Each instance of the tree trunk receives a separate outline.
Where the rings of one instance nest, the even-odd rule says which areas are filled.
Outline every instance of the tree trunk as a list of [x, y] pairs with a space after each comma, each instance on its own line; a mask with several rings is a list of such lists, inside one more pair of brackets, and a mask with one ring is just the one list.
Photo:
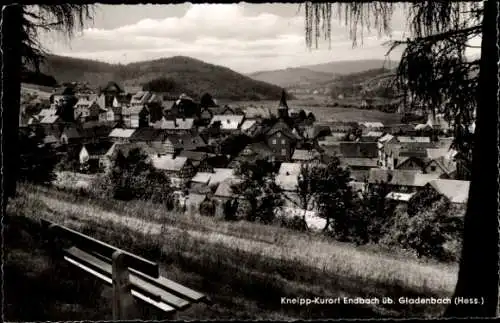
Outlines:
[[4, 215], [7, 207], [8, 200], [14, 196], [16, 191], [16, 184], [18, 177], [18, 164], [19, 156], [18, 141], [20, 116], [21, 68], [22, 63], [21, 54], [22, 15], [23, 15], [22, 7], [19, 5], [2, 6], [2, 38], [1, 43], [2, 53], [1, 57], [2, 69], [2, 91], [1, 95], [2, 107], [2, 131], [1, 150], [3, 187], [2, 202], [2, 209]]
[[[498, 220], [497, 197], [498, 190], [497, 177], [498, 167], [497, 144], [498, 100], [497, 96], [498, 76], [497, 20], [498, 8], [497, 0], [489, 0], [485, 2], [482, 37], [477, 114], [472, 163], [472, 176], [468, 203], [464, 223], [463, 246], [457, 283], [452, 304], [444, 314], [448, 317], [493, 317], [497, 315], [498, 293]], [[476, 298], [480, 304], [454, 304], [456, 298], [463, 298], [467, 299]]]

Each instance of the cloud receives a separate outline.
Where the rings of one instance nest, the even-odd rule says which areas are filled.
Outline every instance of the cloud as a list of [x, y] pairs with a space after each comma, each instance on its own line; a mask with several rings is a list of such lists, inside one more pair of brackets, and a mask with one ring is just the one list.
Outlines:
[[[326, 41], [320, 41], [320, 49], [310, 51], [306, 49], [304, 30], [304, 16], [300, 15], [289, 17], [263, 12], [256, 15], [246, 15], [242, 6], [237, 4], [196, 4], [189, 7], [184, 15], [159, 19], [145, 18], [135, 23], [109, 29], [99, 28], [87, 28], [68, 45], [58, 41], [47, 43], [47, 48], [56, 54], [95, 59], [116, 63], [125, 63], [177, 55], [186, 55], [212, 63], [226, 66], [240, 72], [252, 72], [258, 70], [269, 70], [309, 64], [356, 59], [384, 59], [387, 48], [380, 45], [389, 38], [379, 38], [373, 33], [365, 33], [363, 45], [353, 49], [348, 31], [344, 25], [334, 21], [332, 25], [332, 41], [330, 50]], [[395, 36], [402, 34], [396, 31]]]

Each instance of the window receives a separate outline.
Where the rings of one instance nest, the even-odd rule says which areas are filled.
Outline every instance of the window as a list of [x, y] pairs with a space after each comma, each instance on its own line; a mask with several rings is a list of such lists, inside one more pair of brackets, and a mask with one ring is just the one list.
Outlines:
[[285, 139], [282, 139], [281, 142], [282, 145], [285, 145], [286, 143]]
[[432, 172], [436, 171], [436, 167], [437, 166], [433, 165], [431, 166], [430, 167], [430, 168]]
[[286, 149], [281, 149], [281, 154], [282, 156], [286, 156]]
[[277, 144], [277, 140], [275, 139], [273, 139], [272, 142], [273, 145], [276, 145]]

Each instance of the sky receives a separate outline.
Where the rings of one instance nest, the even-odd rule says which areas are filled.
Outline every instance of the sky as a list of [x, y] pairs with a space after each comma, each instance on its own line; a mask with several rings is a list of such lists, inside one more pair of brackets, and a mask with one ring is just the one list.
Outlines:
[[[97, 5], [93, 22], [86, 23], [84, 29], [69, 40], [57, 33], [43, 34], [40, 39], [44, 47], [53, 54], [82, 58], [89, 58], [111, 63], [127, 63], [176, 56], [189, 56], [209, 63], [226, 66], [240, 73], [248, 73], [265, 70], [271, 70], [337, 61], [369, 59], [385, 59], [388, 48], [385, 44], [391, 37], [395, 40], [404, 38], [407, 31], [403, 11], [395, 11], [391, 23], [392, 31], [390, 36], [380, 35], [375, 31], [364, 30], [363, 44], [353, 47], [353, 43], [349, 36], [349, 30], [343, 22], [333, 19], [332, 26], [331, 48], [326, 41], [320, 42], [318, 49], [308, 49], [305, 42], [305, 32], [304, 9], [299, 9], [298, 3], [252, 4], [245, 3], [221, 4], [194, 4], [186, 3], [175, 5]], [[388, 57], [392, 60], [399, 60], [402, 50], [396, 50]]]

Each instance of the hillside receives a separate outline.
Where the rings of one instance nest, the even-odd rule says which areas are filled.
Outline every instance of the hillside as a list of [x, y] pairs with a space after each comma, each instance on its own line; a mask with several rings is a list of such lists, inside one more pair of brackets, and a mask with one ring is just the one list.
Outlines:
[[306, 86], [320, 82], [330, 81], [336, 76], [332, 73], [327, 73], [319, 71], [315, 71], [305, 68], [298, 67], [300, 68], [289, 68], [280, 70], [256, 72], [248, 75], [253, 79], [285, 87], [299, 87]]
[[282, 89], [278, 86], [255, 80], [224, 67], [206, 63], [196, 59], [181, 56], [127, 64], [126, 65], [105, 63], [93, 60], [81, 59], [51, 55], [46, 60], [41, 69], [43, 73], [51, 75], [60, 83], [73, 81], [86, 82], [96, 87], [105, 84], [112, 79], [126, 86], [141, 86], [154, 79], [165, 78], [171, 81], [173, 85], [170, 90], [172, 95], [177, 96], [181, 93], [186, 93], [192, 96], [197, 97], [203, 93], [208, 92], [218, 99], [244, 100], [279, 99]]
[[345, 75], [349, 74], [358, 73], [368, 70], [384, 68], [389, 68], [391, 69], [397, 67], [397, 61], [392, 61], [378, 60], [372, 59], [374, 60], [363, 60], [341, 61], [319, 64], [304, 66], [301, 67], [314, 71], [326, 73], [331, 73], [339, 75]]

